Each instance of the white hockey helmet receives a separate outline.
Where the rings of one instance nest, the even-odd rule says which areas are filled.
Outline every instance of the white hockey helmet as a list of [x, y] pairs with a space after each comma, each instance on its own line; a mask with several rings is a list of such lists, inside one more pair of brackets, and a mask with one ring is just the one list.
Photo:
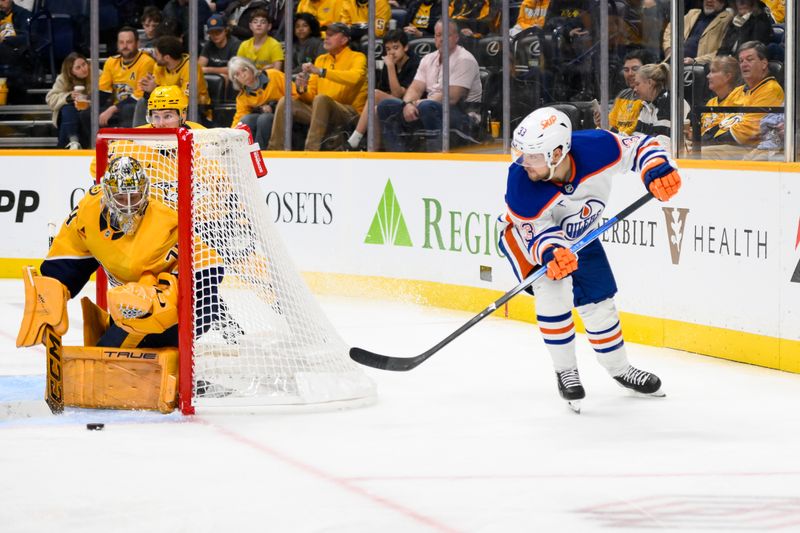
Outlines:
[[[566, 114], [552, 107], [543, 107], [534, 111], [524, 118], [514, 132], [511, 144], [511, 153], [513, 162], [522, 166], [534, 166], [541, 167], [542, 158], [550, 170], [550, 177], [552, 177], [553, 171], [566, 156], [571, 147], [572, 126], [570, 120]], [[559, 147], [563, 148], [561, 156], [557, 161], [553, 159], [554, 150]]]
[[140, 163], [134, 157], [122, 156], [111, 160], [101, 182], [102, 186], [104, 203], [110, 213], [113, 225], [127, 234], [135, 232], [140, 218], [144, 213], [149, 201], [149, 179]]

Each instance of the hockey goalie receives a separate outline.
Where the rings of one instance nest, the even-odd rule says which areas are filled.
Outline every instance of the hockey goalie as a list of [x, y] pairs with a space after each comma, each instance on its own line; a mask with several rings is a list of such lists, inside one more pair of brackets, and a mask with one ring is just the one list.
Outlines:
[[[98, 136], [98, 147], [107, 142], [107, 150], [97, 152], [108, 163], [100, 180], [67, 217], [38, 273], [30, 268], [25, 273], [26, 311], [17, 344], [22, 347], [44, 342], [48, 357], [48, 403], [92, 407], [140, 408], [170, 411], [175, 407], [177, 389], [182, 412], [194, 413], [194, 406], [243, 406], [371, 403], [375, 396], [374, 384], [348, 357], [347, 348], [326, 317], [295, 268], [272, 221], [257, 181], [258, 169], [253, 160], [253, 144], [248, 132], [236, 129], [194, 130], [188, 135], [173, 130], [114, 130]], [[60, 337], [67, 330], [66, 302], [80, 292], [98, 266], [108, 276], [107, 311], [83, 298], [84, 346], [60, 348]], [[181, 257], [178, 248], [179, 238], [192, 250]]]
[[[100, 183], [92, 188], [69, 215], [56, 236], [38, 274], [30, 268], [25, 275], [26, 307], [18, 345], [27, 346], [40, 342], [44, 328], [63, 334], [67, 328], [66, 301], [79, 293], [99, 266], [103, 265], [112, 287], [107, 292], [109, 314], [87, 299], [83, 299], [85, 347], [82, 353], [64, 354], [86, 356], [85, 362], [75, 367], [63, 380], [67, 388], [63, 392], [67, 404], [95, 407], [158, 408], [167, 412], [174, 407], [177, 375], [178, 318], [177, 305], [177, 213], [150, 195], [150, 180], [140, 163], [132, 157], [122, 156], [111, 161]], [[91, 385], [102, 376], [107, 393], [98, 395], [98, 387]], [[207, 296], [216, 304], [219, 298], [212, 283]], [[209, 264], [210, 270], [218, 269], [217, 278], [222, 276], [221, 265]]]

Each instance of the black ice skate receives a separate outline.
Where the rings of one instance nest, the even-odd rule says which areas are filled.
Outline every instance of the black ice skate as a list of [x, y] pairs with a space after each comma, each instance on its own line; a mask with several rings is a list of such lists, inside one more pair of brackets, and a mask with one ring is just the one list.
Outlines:
[[579, 374], [577, 368], [556, 373], [560, 396], [567, 401], [569, 408], [580, 414], [580, 400], [585, 397], [585, 391], [581, 383]]
[[650, 396], [661, 397], [665, 396], [665, 393], [661, 391], [661, 380], [654, 374], [641, 370], [629, 365], [623, 373], [614, 378], [621, 386], [637, 393]]

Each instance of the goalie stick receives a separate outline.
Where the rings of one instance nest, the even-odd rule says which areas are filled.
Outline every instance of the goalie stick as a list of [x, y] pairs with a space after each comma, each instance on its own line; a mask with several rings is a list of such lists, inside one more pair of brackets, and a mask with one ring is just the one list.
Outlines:
[[[423, 353], [413, 357], [397, 357], [378, 354], [358, 347], [351, 348], [349, 352], [351, 359], [363, 365], [379, 369], [395, 371], [406, 371], [414, 369], [455, 339], [492, 313], [501, 306], [523, 291], [544, 275], [547, 270], [546, 266], [541, 266], [517, 285], [437, 344]], [[595, 240], [618, 222], [624, 219], [653, 198], [652, 193], [648, 192], [616, 215], [572, 245], [569, 250], [576, 253]]]

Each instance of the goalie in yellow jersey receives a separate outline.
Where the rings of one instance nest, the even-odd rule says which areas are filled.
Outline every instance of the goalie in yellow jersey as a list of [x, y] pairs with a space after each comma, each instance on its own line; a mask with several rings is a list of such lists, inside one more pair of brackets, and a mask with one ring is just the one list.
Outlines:
[[[105, 347], [154, 348], [178, 345], [177, 282], [178, 248], [177, 212], [150, 195], [150, 180], [138, 160], [129, 156], [122, 156], [111, 160], [100, 184], [93, 187], [70, 214], [55, 238], [48, 254], [40, 269], [41, 275], [58, 280], [72, 297], [78, 294], [98, 266], [102, 266], [108, 275], [110, 288], [107, 294], [110, 318], [96, 345]], [[221, 304], [217, 288], [224, 274], [220, 261], [210, 263], [195, 273], [196, 299], [210, 303], [212, 312], [204, 324], [196, 324], [195, 334], [202, 334], [218, 316]]]

